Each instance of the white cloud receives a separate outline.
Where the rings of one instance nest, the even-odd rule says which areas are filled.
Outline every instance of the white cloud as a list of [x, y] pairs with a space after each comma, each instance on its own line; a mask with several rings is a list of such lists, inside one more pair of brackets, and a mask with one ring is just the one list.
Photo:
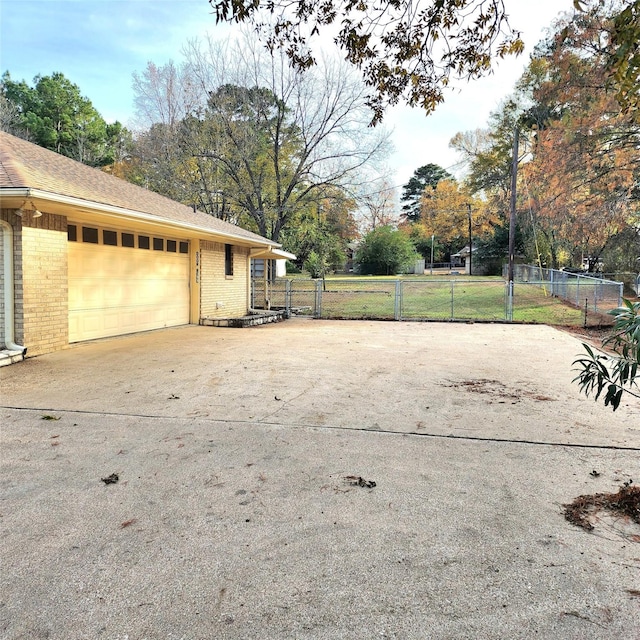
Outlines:
[[525, 52], [520, 56], [499, 61], [495, 66], [492, 74], [481, 79], [457, 84], [456, 88], [446, 94], [444, 103], [438, 106], [433, 115], [427, 116], [420, 110], [399, 106], [389, 110], [385, 123], [394, 130], [394, 141], [396, 150], [390, 161], [390, 165], [396, 168], [396, 185], [405, 184], [417, 168], [429, 163], [438, 164], [446, 168], [455, 165], [458, 160], [456, 152], [448, 148], [449, 141], [457, 132], [485, 128], [489, 116], [512, 91], [515, 84], [521, 75], [535, 46], [544, 36], [546, 31], [561, 12], [572, 11], [572, 0], [539, 0], [535, 3], [507, 0], [506, 4], [512, 27], [520, 29], [526, 46]]
[[[54, 71], [59, 71], [76, 83], [107, 121], [119, 120], [127, 124], [133, 113], [132, 72], [143, 70], [149, 60], [162, 65], [169, 60], [180, 61], [182, 48], [189, 39], [202, 37], [208, 32], [221, 39], [234, 28], [226, 25], [216, 25], [211, 6], [203, 0], [1, 0], [0, 38], [2, 71], [9, 70], [13, 78], [31, 81], [36, 74], [48, 75]], [[463, 84], [446, 94], [446, 102], [427, 118], [420, 110], [400, 106], [390, 110], [383, 125], [395, 129], [393, 143], [396, 150], [388, 164], [395, 173], [395, 184], [403, 184], [419, 166], [432, 162], [447, 167], [456, 162], [456, 154], [448, 148], [449, 139], [457, 132], [484, 126], [490, 113], [511, 90], [528, 59], [530, 52], [559, 11], [571, 10], [573, 0], [538, 0], [534, 3], [521, 0], [505, 0], [512, 26], [522, 29], [527, 51], [518, 59], [501, 61], [494, 74], [483, 79]]]

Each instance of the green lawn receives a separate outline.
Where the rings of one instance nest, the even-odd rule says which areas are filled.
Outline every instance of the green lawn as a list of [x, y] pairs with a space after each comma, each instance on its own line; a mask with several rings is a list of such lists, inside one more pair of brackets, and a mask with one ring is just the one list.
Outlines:
[[[502, 321], [506, 320], [506, 288], [504, 280], [498, 277], [415, 277], [328, 277], [322, 286], [321, 305], [321, 318], [394, 319], [396, 305], [396, 281], [401, 281], [401, 319]], [[584, 311], [555, 298], [539, 286], [525, 283], [516, 283], [514, 290], [513, 321], [519, 322], [541, 323], [555, 325], [581, 325], [584, 321]], [[302, 313], [314, 314], [317, 282], [306, 278], [289, 278], [291, 291], [291, 306], [302, 309]], [[273, 284], [270, 297], [272, 306], [285, 306], [284, 279]], [[262, 300], [261, 282], [256, 282], [256, 301]], [[598, 317], [591, 313], [587, 320], [592, 324], [600, 323]]]

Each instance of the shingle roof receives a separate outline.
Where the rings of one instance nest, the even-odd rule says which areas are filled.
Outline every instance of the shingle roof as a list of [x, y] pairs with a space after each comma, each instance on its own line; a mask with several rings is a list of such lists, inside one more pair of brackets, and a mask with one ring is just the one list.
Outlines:
[[228, 235], [245, 238], [264, 245], [267, 240], [258, 235], [189, 207], [126, 181], [6, 133], [0, 131], [0, 195], [3, 188], [29, 188], [109, 206], [117, 207], [149, 215], [175, 223], [198, 227], [219, 235]]

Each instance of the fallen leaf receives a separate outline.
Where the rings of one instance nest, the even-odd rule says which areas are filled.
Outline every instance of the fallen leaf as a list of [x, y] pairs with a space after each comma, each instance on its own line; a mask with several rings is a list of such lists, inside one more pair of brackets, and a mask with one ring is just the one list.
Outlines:
[[106, 484], [104, 485], [114, 484], [118, 482], [119, 481], [119, 477], [117, 473], [114, 473], [110, 475], [100, 479]]
[[376, 482], [371, 480], [366, 480], [359, 476], [355, 476], [351, 475], [344, 478], [350, 484], [354, 486], [358, 486], [366, 488], [372, 488], [376, 486]]

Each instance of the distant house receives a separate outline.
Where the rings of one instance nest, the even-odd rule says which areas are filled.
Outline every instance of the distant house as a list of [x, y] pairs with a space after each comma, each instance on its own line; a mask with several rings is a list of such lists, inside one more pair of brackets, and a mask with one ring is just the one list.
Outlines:
[[458, 252], [451, 255], [451, 268], [459, 268], [466, 274], [471, 274], [471, 254], [476, 251], [476, 247], [469, 248], [468, 244]]
[[232, 318], [246, 315], [250, 305], [250, 258], [283, 258], [277, 243], [105, 173], [5, 133], [0, 133], [0, 273], [1, 277], [0, 348], [19, 358], [26, 348], [30, 356], [56, 351], [76, 342], [166, 327], [200, 323], [203, 318]]

